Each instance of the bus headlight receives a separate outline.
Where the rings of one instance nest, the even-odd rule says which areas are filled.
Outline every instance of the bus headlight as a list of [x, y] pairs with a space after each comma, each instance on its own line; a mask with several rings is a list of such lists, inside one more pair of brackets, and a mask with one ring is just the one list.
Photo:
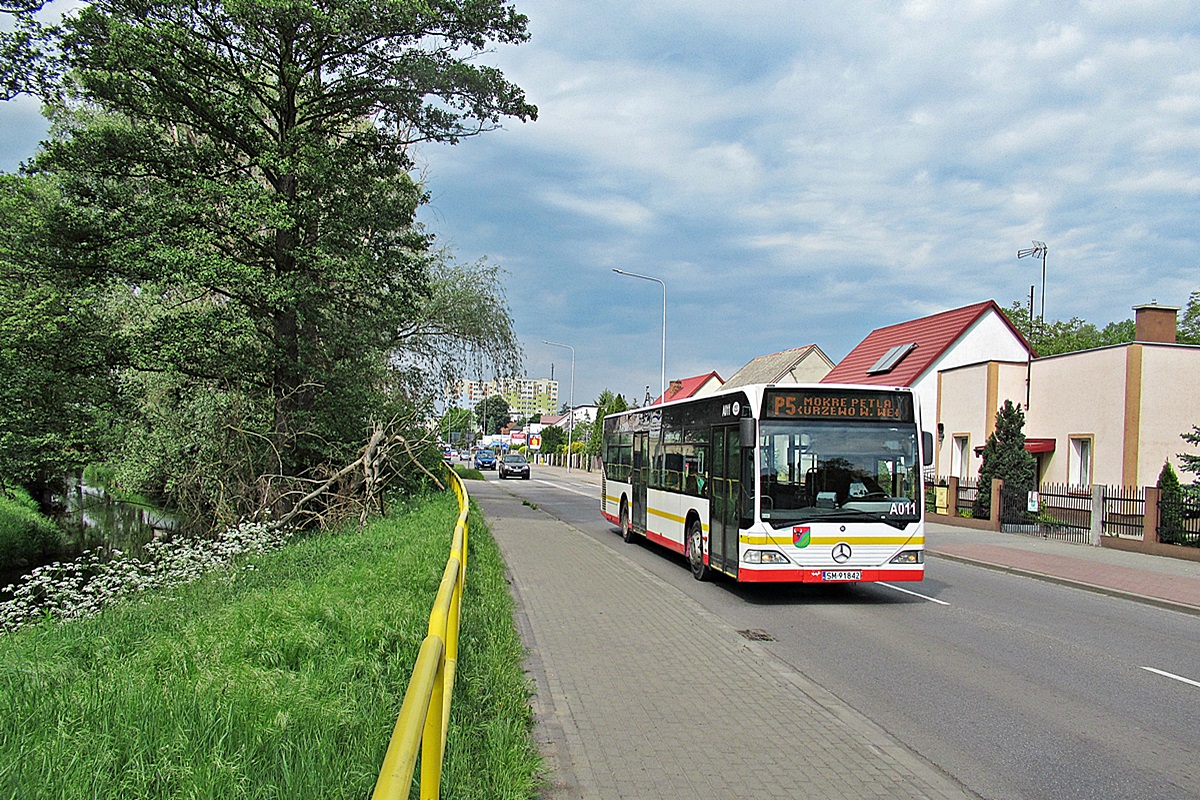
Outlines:
[[924, 564], [924, 552], [921, 550], [909, 550], [903, 551], [891, 559], [889, 563], [896, 564]]
[[781, 553], [773, 550], [747, 550], [742, 558], [745, 563], [758, 564], [787, 564], [791, 563], [789, 559]]

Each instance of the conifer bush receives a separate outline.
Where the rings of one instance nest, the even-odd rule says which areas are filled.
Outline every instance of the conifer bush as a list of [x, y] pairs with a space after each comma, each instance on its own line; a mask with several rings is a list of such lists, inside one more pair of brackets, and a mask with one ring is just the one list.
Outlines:
[[1004, 482], [1006, 492], [1016, 492], [1022, 496], [1037, 487], [1036, 474], [1036, 462], [1033, 456], [1025, 450], [1024, 415], [1020, 408], [1007, 399], [997, 413], [995, 431], [990, 434], [983, 450], [981, 467], [979, 473], [979, 486], [973, 509], [973, 516], [977, 519], [988, 519], [991, 514], [991, 487], [993, 478], [1001, 478]]

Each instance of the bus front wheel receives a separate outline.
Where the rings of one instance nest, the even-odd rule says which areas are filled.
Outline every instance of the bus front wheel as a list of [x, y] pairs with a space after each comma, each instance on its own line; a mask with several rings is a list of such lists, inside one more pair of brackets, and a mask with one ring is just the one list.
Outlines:
[[623, 540], [627, 543], [633, 542], [634, 537], [634, 533], [631, 522], [628, 504], [623, 500], [620, 509], [620, 530]]
[[699, 520], [693, 520], [688, 530], [687, 545], [687, 557], [694, 578], [699, 581], [703, 581], [707, 579], [709, 572], [708, 566], [704, 561], [702, 527]]

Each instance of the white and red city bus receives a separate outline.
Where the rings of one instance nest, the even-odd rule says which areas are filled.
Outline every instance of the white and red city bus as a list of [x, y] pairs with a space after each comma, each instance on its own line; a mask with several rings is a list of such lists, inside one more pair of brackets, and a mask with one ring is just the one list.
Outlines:
[[719, 572], [741, 582], [796, 582], [921, 581], [924, 575], [924, 512], [922, 467], [932, 459], [932, 436], [922, 433], [919, 403], [909, 388], [813, 384], [795, 385], [759, 384], [606, 416], [603, 424], [601, 509], [604, 517], [618, 526], [627, 542], [639, 536], [685, 556], [699, 581]]

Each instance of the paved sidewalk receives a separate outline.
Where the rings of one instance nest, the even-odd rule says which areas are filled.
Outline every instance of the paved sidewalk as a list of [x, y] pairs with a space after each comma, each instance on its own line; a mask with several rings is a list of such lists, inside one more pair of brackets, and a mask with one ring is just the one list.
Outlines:
[[[631, 560], [572, 527], [526, 505], [501, 482], [468, 484], [508, 562], [523, 637], [531, 653], [527, 666], [535, 684], [536, 733], [553, 782], [542, 796], [548, 800], [630, 798], [882, 798], [970, 798], [976, 796], [890, 737], [885, 731], [714, 617], [681, 592], [654, 579]], [[930, 523], [926, 546], [931, 557], [955, 559], [1200, 614], [1200, 563]], [[600, 474], [535, 466], [535, 476], [588, 489], [599, 486]]]
[[[532, 655], [527, 665], [537, 688], [532, 703], [539, 722], [536, 734], [554, 780], [543, 796], [551, 800], [635, 798], [639, 800], [807, 798], [823, 800], [975, 798], [973, 794], [891, 738], [885, 731], [715, 618], [681, 592], [658, 581], [629, 559], [572, 527], [526, 505], [501, 482], [468, 484], [508, 562], [524, 639]], [[538, 466], [539, 477], [551, 471]]]
[[1013, 572], [1190, 613], [1200, 615], [1200, 562], [1048, 540], [1036, 535], [982, 531], [930, 522], [927, 526], [927, 551], [932, 555]]

